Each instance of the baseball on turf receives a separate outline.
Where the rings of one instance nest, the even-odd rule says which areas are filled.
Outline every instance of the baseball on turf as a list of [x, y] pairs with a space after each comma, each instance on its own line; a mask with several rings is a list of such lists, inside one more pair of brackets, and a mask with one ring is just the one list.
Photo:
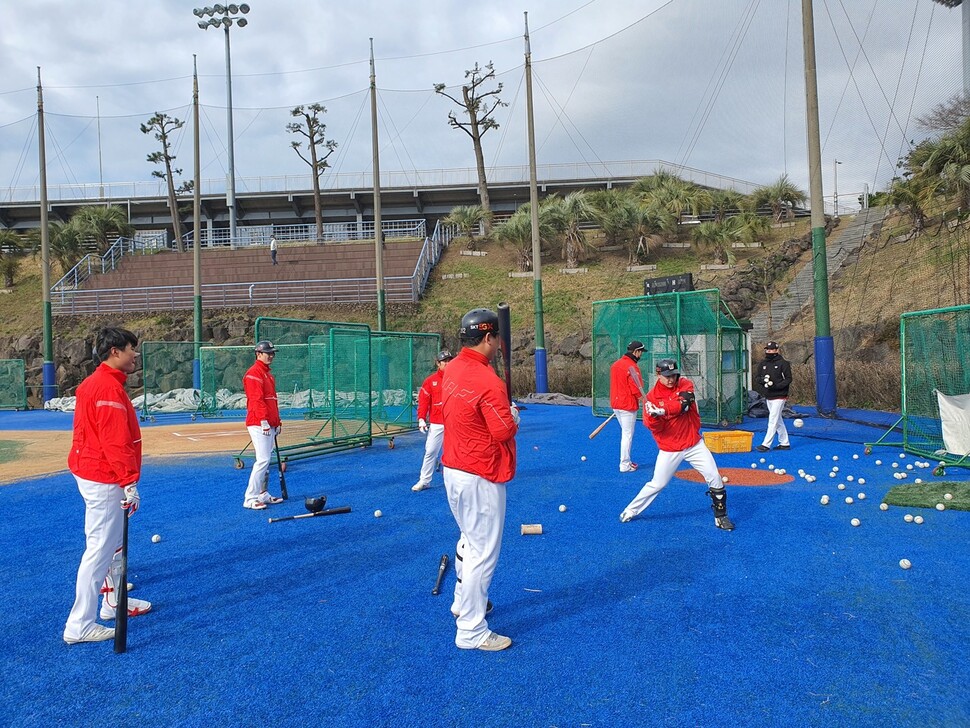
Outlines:
[[852, 518], [854, 519], [851, 519], [850, 523], [853, 527], [857, 527], [861, 525], [861, 521], [857, 518]]
[[923, 524], [924, 520], [922, 516], [918, 515], [914, 517], [914, 523], [919, 524]]
[[375, 518], [379, 518], [383, 515], [381, 510], [379, 509], [374, 511], [374, 516]]
[[804, 423], [802, 419], [800, 418], [796, 418], [793, 422], [794, 427], [799, 428], [803, 427]]
[[944, 499], [947, 500], [952, 500], [953, 497], [951, 493], [945, 493], [944, 495]]
[[861, 492], [857, 494], [858, 501], [859, 500], [863, 500], [867, 497], [866, 496], [864, 492]]
[[905, 514], [904, 517], [904, 521], [908, 523], [909, 523], [913, 522], [914, 518], [911, 514]]
[[820, 500], [821, 505], [827, 505], [830, 501], [830, 499], [828, 495], [823, 495]]
[[912, 565], [910, 560], [904, 558], [899, 561], [899, 565], [902, 569], [906, 570], [910, 569]]
[[935, 506], [938, 511], [943, 511], [945, 510], [945, 506], [943, 503], [939, 503]]
[[157, 543], [161, 542], [162, 538], [159, 534], [154, 534], [151, 539], [153, 543]]
[[854, 501], [852, 497], [851, 496], [847, 496], [845, 499], [845, 503], [848, 504], [852, 504]]
[[561, 504], [559, 507], [559, 511], [562, 512], [566, 512], [567, 508], [565, 504]]
[[843, 483], [841, 483], [837, 485], [838, 490], [845, 490], [846, 488], [845, 484]]
[[887, 511], [889, 507], [890, 506], [886, 503], [881, 503], [879, 507], [881, 511]]
[[585, 462], [587, 458], [585, 457], [587, 456], [581, 456], [581, 461], [583, 461]]

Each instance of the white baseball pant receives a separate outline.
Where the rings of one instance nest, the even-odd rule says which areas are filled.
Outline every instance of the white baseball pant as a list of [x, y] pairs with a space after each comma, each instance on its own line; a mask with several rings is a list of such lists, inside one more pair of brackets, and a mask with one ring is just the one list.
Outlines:
[[460, 581], [456, 580], [452, 611], [459, 613], [455, 643], [461, 649], [476, 649], [484, 642], [490, 631], [485, 617], [489, 589], [501, 549], [506, 510], [506, 484], [488, 481], [476, 475], [444, 466], [443, 473], [449, 506], [461, 532], [455, 551], [462, 554]]
[[789, 436], [782, 415], [787, 399], [783, 398], [781, 399], [770, 399], [766, 400], [769, 416], [766, 434], [762, 444], [765, 447], [770, 447], [777, 432], [779, 445], [785, 446], [789, 446]]
[[443, 439], [444, 425], [431, 423], [428, 427], [428, 431], [425, 446], [424, 457], [420, 473], [418, 482], [422, 487], [426, 487], [431, 483], [436, 463], [442, 447]]
[[269, 466], [274, 451], [275, 439], [279, 429], [271, 427], [267, 434], [263, 433], [261, 426], [257, 425], [246, 426], [253, 444], [255, 459], [249, 479], [248, 486], [244, 496], [244, 506], [247, 507], [263, 498], [262, 494], [267, 491], [268, 472]]
[[621, 428], [620, 453], [619, 468], [620, 472], [627, 472], [631, 470], [631, 452], [633, 439], [637, 416], [637, 411], [632, 411], [613, 409], [614, 413]]
[[655, 465], [652, 479], [646, 483], [634, 499], [629, 504], [623, 512], [632, 516], [638, 515], [648, 507], [663, 488], [665, 488], [682, 462], [686, 460], [694, 469], [701, 473], [710, 489], [719, 489], [724, 487], [714, 459], [703, 438], [697, 444], [685, 450], [674, 452], [660, 450]]
[[126, 512], [121, 506], [123, 491], [118, 485], [95, 482], [75, 476], [79, 491], [85, 503], [85, 535], [86, 547], [78, 569], [76, 581], [75, 601], [66, 623], [64, 638], [82, 639], [96, 624], [99, 593], [115, 554], [122, 547], [123, 527]]

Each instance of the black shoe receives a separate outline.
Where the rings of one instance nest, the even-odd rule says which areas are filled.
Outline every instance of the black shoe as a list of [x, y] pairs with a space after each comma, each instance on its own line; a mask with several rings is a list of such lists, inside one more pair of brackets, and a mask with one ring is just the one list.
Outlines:
[[735, 527], [727, 515], [719, 517], [715, 517], [715, 522], [716, 526], [720, 529], [729, 531], [733, 531]]
[[775, 450], [790, 450], [792, 446], [788, 445], [779, 445], [775, 447]]
[[767, 447], [763, 445], [758, 445], [755, 449], [759, 452], [768, 452], [771, 448]]

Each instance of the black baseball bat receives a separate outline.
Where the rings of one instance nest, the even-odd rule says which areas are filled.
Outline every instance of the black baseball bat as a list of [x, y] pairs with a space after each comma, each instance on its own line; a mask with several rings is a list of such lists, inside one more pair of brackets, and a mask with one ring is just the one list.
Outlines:
[[505, 382], [509, 403], [512, 404], [511, 361], [511, 343], [510, 310], [509, 304], [501, 301], [498, 305], [499, 333], [501, 340], [502, 356], [504, 371]]
[[432, 591], [432, 595], [436, 595], [440, 594], [440, 589], [448, 567], [449, 559], [448, 555], [444, 554], [441, 558], [439, 564], [437, 576], [434, 587]]
[[342, 506], [323, 510], [315, 513], [308, 513], [290, 516], [271, 518], [267, 519], [269, 523], [315, 517], [320, 516], [325, 516], [338, 514], [351, 513], [351, 506]]
[[284, 501], [288, 499], [288, 494], [282, 461], [280, 455], [278, 441], [278, 433], [274, 435], [274, 447], [276, 456], [280, 481], [281, 495]]
[[129, 529], [128, 525], [129, 513], [126, 509], [123, 515], [123, 535], [121, 555], [121, 570], [119, 580], [114, 586], [117, 591], [117, 598], [115, 622], [114, 647], [114, 653], [125, 653], [127, 646], [128, 598], [127, 564], [128, 556]]

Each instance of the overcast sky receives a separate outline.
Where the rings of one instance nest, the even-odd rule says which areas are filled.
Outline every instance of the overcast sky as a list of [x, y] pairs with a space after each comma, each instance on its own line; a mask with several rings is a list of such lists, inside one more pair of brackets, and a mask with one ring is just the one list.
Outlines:
[[[533, 0], [527, 5], [507, 2], [473, 3], [450, 0], [360, 0], [342, 3], [252, 0], [248, 27], [231, 30], [237, 190], [256, 190], [256, 178], [307, 174], [308, 168], [289, 147], [290, 108], [319, 101], [326, 106], [327, 137], [338, 142], [330, 173], [370, 173], [369, 38], [374, 38], [383, 172], [473, 167], [470, 140], [447, 125], [447, 112], [458, 108], [431, 90], [440, 81], [459, 94], [466, 68], [493, 61], [507, 106], [495, 115], [501, 126], [483, 137], [488, 166], [526, 165], [523, 11], [530, 13], [538, 164], [634, 160], [661, 160], [761, 184], [786, 174], [808, 191], [800, 0]], [[44, 87], [49, 185], [151, 180], [152, 167], [144, 159], [158, 144], [138, 127], [158, 110], [188, 122], [176, 138], [177, 164], [192, 177], [192, 55], [197, 54], [200, 78], [202, 179], [223, 178], [227, 170], [224, 31], [198, 29], [193, 2], [180, 1], [75, 3], [58, 0], [4, 0], [0, 29], [0, 199], [10, 199], [10, 188], [37, 185], [36, 86], [39, 65]], [[960, 9], [948, 10], [929, 0], [814, 0], [825, 194], [831, 197], [837, 158], [839, 196], [855, 197], [865, 184], [883, 188], [908, 140], [920, 139], [913, 119], [961, 88]]]

